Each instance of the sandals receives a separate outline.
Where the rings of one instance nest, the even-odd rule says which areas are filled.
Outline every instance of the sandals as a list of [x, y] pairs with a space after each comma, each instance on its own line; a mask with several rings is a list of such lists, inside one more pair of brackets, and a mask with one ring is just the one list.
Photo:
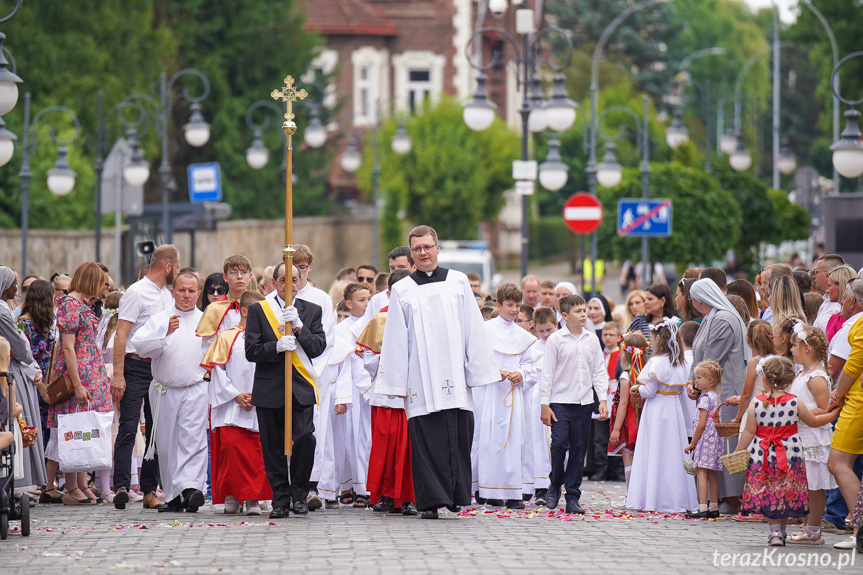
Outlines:
[[[38, 502], [41, 504], [58, 504], [62, 503], [63, 496], [58, 493], [54, 490], [48, 491], [47, 489], [42, 491], [38, 492]], [[56, 497], [49, 494], [52, 492], [57, 493]]]
[[353, 500], [354, 495], [353, 492], [347, 492], [339, 495], [338, 500], [343, 504], [349, 504], [353, 503], [354, 499]]
[[779, 531], [775, 531], [770, 533], [768, 540], [768, 546], [785, 546], [786, 542], [786, 536], [783, 532]]
[[353, 508], [366, 508], [368, 505], [368, 497], [363, 495], [357, 495], [354, 503], [353, 504]]
[[65, 495], [62, 498], [62, 504], [67, 505], [94, 505], [97, 503], [93, 499], [87, 498], [81, 500], [77, 500], [69, 496]]

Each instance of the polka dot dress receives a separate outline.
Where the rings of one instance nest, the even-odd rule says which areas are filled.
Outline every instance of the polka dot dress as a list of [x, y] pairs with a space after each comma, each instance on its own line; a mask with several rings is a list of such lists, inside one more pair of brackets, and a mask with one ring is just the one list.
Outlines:
[[[755, 404], [755, 414], [757, 426], [756, 437], [749, 447], [750, 458], [743, 498], [743, 507], [746, 512], [762, 514], [769, 518], [800, 517], [808, 514], [808, 488], [802, 442], [797, 431], [798, 413], [798, 398], [792, 394], [785, 394], [779, 397], [757, 396]], [[782, 455], [787, 463], [783, 466]]]

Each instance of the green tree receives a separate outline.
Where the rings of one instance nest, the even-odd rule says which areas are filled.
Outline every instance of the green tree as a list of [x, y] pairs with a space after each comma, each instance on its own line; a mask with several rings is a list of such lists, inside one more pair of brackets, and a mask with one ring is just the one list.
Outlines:
[[[442, 239], [474, 239], [481, 222], [495, 220], [504, 202], [502, 193], [513, 186], [511, 175], [511, 162], [518, 157], [518, 138], [501, 120], [496, 120], [490, 128], [481, 132], [473, 132], [463, 122], [461, 105], [444, 96], [435, 106], [428, 105], [421, 113], [408, 119], [406, 127], [413, 144], [411, 152], [404, 156], [397, 155], [388, 144], [398, 128], [395, 120], [386, 121], [379, 130], [380, 192], [385, 201], [382, 217], [384, 246], [393, 247], [404, 243], [404, 221], [432, 225]], [[372, 194], [372, 172], [375, 150], [374, 133], [369, 133], [363, 151], [363, 163], [357, 174], [358, 186], [368, 199]]]
[[[676, 263], [684, 265], [693, 262], [706, 262], [723, 258], [728, 250], [737, 243], [742, 221], [740, 208], [731, 193], [722, 189], [717, 181], [703, 170], [672, 164], [651, 164], [650, 196], [672, 200], [672, 235], [667, 238], [650, 239], [650, 260]], [[625, 169], [621, 185], [614, 189], [599, 188], [598, 193], [605, 212], [603, 222], [598, 232], [599, 256], [607, 260], [639, 259], [641, 238], [617, 236], [618, 201], [623, 198], [641, 198], [640, 174], [637, 169]]]

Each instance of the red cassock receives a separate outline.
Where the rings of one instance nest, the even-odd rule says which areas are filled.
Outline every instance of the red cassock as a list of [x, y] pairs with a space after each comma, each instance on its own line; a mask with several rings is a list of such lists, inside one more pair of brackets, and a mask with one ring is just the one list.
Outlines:
[[222, 426], [211, 431], [211, 452], [212, 500], [214, 505], [224, 503], [226, 496], [230, 495], [241, 501], [248, 500], [259, 501], [272, 500], [272, 491], [266, 477], [259, 434], [244, 428], [233, 426]]
[[370, 502], [373, 506], [382, 496], [394, 498], [396, 506], [415, 501], [411, 464], [411, 449], [406, 415], [404, 410], [377, 406], [372, 406], [371, 411], [372, 441], [367, 482], [367, 487], [371, 493]]

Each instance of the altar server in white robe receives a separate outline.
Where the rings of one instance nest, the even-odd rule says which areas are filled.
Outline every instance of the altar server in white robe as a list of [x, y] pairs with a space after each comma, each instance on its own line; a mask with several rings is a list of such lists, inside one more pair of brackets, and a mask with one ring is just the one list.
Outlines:
[[409, 241], [417, 271], [393, 285], [383, 340], [378, 376], [381, 386], [375, 390], [383, 395], [404, 397], [412, 452], [411, 459], [417, 507], [425, 519], [437, 519], [440, 506], [453, 510], [471, 503], [471, 470], [470, 455], [474, 424], [471, 388], [500, 380], [500, 373], [486, 335], [482, 317], [465, 274], [438, 266], [437, 260], [440, 248], [436, 232], [430, 226], [419, 226], [410, 232]]
[[[541, 418], [541, 402], [539, 384], [529, 389], [526, 394], [529, 424], [532, 428], [531, 439], [533, 446], [532, 452], [534, 459], [533, 463], [535, 498], [534, 502], [538, 505], [545, 505], [548, 488], [550, 484], [551, 464], [550, 450], [551, 442], [550, 427], [543, 424]], [[531, 347], [534, 355], [534, 365], [537, 381], [541, 378], [546, 344], [548, 339], [557, 329], [555, 310], [548, 307], [539, 307], [534, 312], [534, 327], [538, 336], [537, 342]]]
[[149, 318], [145, 325], [136, 332], [132, 339], [139, 356], [152, 359], [152, 380], [149, 392], [154, 418], [152, 442], [145, 457], [152, 458], [155, 450], [159, 451], [159, 467], [166, 503], [158, 508], [160, 512], [194, 512], [205, 503], [203, 493], [207, 472], [207, 457], [208, 387], [204, 379], [205, 370], [201, 365], [203, 353], [196, 329], [203, 314], [196, 306], [199, 293], [198, 279], [191, 272], [177, 275], [173, 285], [174, 306]]
[[[480, 427], [479, 434], [478, 465], [479, 493], [482, 498], [505, 501], [506, 507], [512, 509], [524, 509], [522, 497], [524, 478], [523, 444], [525, 437], [525, 393], [536, 384], [532, 347], [537, 339], [529, 333], [519, 328], [516, 323], [523, 296], [522, 290], [512, 283], [504, 283], [497, 291], [497, 305], [499, 316], [485, 322], [486, 333], [495, 355], [500, 374], [500, 381], [485, 386], [481, 413], [478, 419]], [[531, 473], [531, 495], [533, 490]]]
[[325, 500], [325, 508], [330, 509], [339, 509], [338, 492], [350, 490], [352, 486], [351, 465], [349, 464], [348, 437], [351, 421], [348, 412], [351, 408], [353, 400], [350, 358], [354, 353], [354, 345], [347, 338], [337, 338], [323, 381], [328, 382], [319, 410], [319, 428], [316, 432], [321, 450], [320, 470], [318, 482], [318, 492]]
[[[351, 353], [347, 360], [352, 386], [352, 407], [350, 415], [350, 428], [348, 432], [348, 456], [351, 467], [350, 471], [355, 495], [355, 507], [365, 507], [368, 503], [370, 494], [367, 485], [368, 466], [371, 447], [371, 411], [370, 400], [371, 378], [364, 366], [362, 356]], [[345, 287], [344, 300], [352, 315], [337, 325], [336, 332], [336, 340], [344, 339], [356, 349], [356, 341], [362, 332], [357, 330], [357, 326], [364, 325], [363, 316], [371, 298], [371, 293], [366, 285], [356, 282]]]
[[246, 291], [239, 298], [241, 319], [237, 325], [217, 335], [201, 363], [210, 374], [209, 398], [210, 405], [212, 501], [214, 505], [224, 503], [224, 513], [231, 514], [244, 513], [251, 515], [261, 515], [260, 501], [272, 499], [272, 492], [265, 473], [256, 408], [251, 404], [255, 365], [245, 357], [245, 332], [249, 306], [265, 299], [258, 291]]

